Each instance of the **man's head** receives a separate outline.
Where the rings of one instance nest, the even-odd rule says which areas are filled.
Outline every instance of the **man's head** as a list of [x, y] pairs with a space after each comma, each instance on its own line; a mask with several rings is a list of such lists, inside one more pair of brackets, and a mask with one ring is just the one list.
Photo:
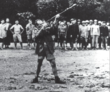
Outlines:
[[9, 23], [10, 21], [10, 19], [8, 18], [6, 18], [6, 23]]
[[78, 24], [81, 24], [81, 20], [79, 19], [77, 20]]
[[17, 21], [16, 19], [15, 24], [17, 24], [18, 26], [19, 23], [18, 19]]
[[58, 24], [61, 26], [64, 26], [65, 24], [66, 23], [62, 21]]
[[107, 26], [110, 26], [110, 23], [108, 22], [107, 21]]
[[85, 26], [86, 25], [86, 21], [82, 21], [82, 25]]
[[4, 24], [5, 22], [3, 18], [1, 21], [1, 24]]
[[40, 19], [38, 19], [34, 22], [38, 25], [42, 25], [43, 23], [44, 22]]
[[87, 26], [89, 23], [89, 21], [88, 20], [85, 21], [86, 23]]
[[32, 20], [30, 19], [28, 20], [29, 24], [32, 24]]
[[98, 22], [95, 18], [94, 23], [96, 26]]
[[67, 24], [68, 25], [72, 24], [68, 21]]
[[72, 17], [71, 22], [72, 24], [76, 24], [77, 20], [73, 18]]
[[89, 20], [89, 24], [93, 24], [93, 20]]

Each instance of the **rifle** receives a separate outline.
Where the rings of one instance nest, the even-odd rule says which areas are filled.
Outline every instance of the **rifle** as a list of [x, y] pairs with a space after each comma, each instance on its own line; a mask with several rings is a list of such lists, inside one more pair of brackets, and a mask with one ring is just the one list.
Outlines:
[[[71, 9], [77, 5], [78, 4], [73, 4], [73, 5], [68, 8], [67, 8], [63, 11], [60, 13], [58, 14], [60, 15]], [[36, 37], [43, 31], [41, 30], [45, 27], [43, 27], [37, 32]], [[56, 16], [56, 15], [47, 20], [47, 22], [48, 22], [55, 18]]]

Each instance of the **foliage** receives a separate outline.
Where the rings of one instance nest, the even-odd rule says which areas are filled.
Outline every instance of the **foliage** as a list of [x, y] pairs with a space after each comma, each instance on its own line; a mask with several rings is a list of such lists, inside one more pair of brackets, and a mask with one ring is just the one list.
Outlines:
[[75, 3], [79, 5], [78, 6], [70, 10], [63, 15], [64, 16], [68, 18], [68, 19], [72, 17], [83, 19], [93, 19], [97, 18], [95, 19], [106, 20], [110, 20], [110, 0], [0, 0], [0, 19], [8, 17], [12, 20], [14, 20], [19, 17], [17, 16], [15, 16], [19, 13], [23, 13], [30, 12], [30, 16], [32, 14], [36, 16], [36, 18], [41, 18], [48, 19], [58, 13], [62, 11], [68, 7]]

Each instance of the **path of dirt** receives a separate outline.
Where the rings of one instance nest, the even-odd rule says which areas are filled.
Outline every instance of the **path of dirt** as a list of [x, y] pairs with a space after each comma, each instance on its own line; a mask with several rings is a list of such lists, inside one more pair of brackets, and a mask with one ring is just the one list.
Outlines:
[[37, 57], [34, 53], [34, 50], [16, 50], [13, 49], [9, 50], [0, 50], [0, 92], [109, 92], [110, 84], [110, 80], [109, 61], [109, 51], [102, 50], [90, 51], [66, 51], [64, 52], [56, 50], [55, 53], [56, 61], [59, 75], [61, 78], [61, 79], [66, 81], [67, 83], [64, 85], [55, 84], [54, 81], [54, 77], [51, 70], [50, 63], [45, 60], [44, 60], [42, 68], [42, 72], [41, 72], [39, 80], [41, 82], [38, 84], [32, 84], [30, 83], [31, 81], [34, 77], [36, 72], [37, 62]]

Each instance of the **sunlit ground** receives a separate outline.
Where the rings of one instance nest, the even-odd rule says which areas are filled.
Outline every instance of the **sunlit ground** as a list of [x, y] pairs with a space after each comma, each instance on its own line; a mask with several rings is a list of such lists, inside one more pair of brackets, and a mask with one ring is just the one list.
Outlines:
[[20, 48], [19, 44], [17, 50], [13, 49], [13, 42], [10, 47], [12, 49], [8, 49], [0, 50], [0, 92], [109, 92], [110, 84], [109, 79], [110, 81], [109, 61], [110, 61], [109, 57], [110, 55], [110, 51], [103, 50], [99, 50], [71, 51], [70, 50], [66, 51], [56, 50], [55, 53], [56, 61], [59, 75], [62, 80], [66, 81], [66, 84], [63, 85], [55, 84], [54, 79], [54, 77], [52, 73], [50, 64], [45, 59], [42, 66], [42, 71], [39, 78], [39, 84], [32, 84], [30, 83], [31, 81], [34, 77], [36, 72], [37, 62], [37, 55], [35, 55], [34, 50], [35, 49], [29, 50], [28, 49], [26, 44], [24, 44], [24, 49], [22, 50], [18, 48]]

